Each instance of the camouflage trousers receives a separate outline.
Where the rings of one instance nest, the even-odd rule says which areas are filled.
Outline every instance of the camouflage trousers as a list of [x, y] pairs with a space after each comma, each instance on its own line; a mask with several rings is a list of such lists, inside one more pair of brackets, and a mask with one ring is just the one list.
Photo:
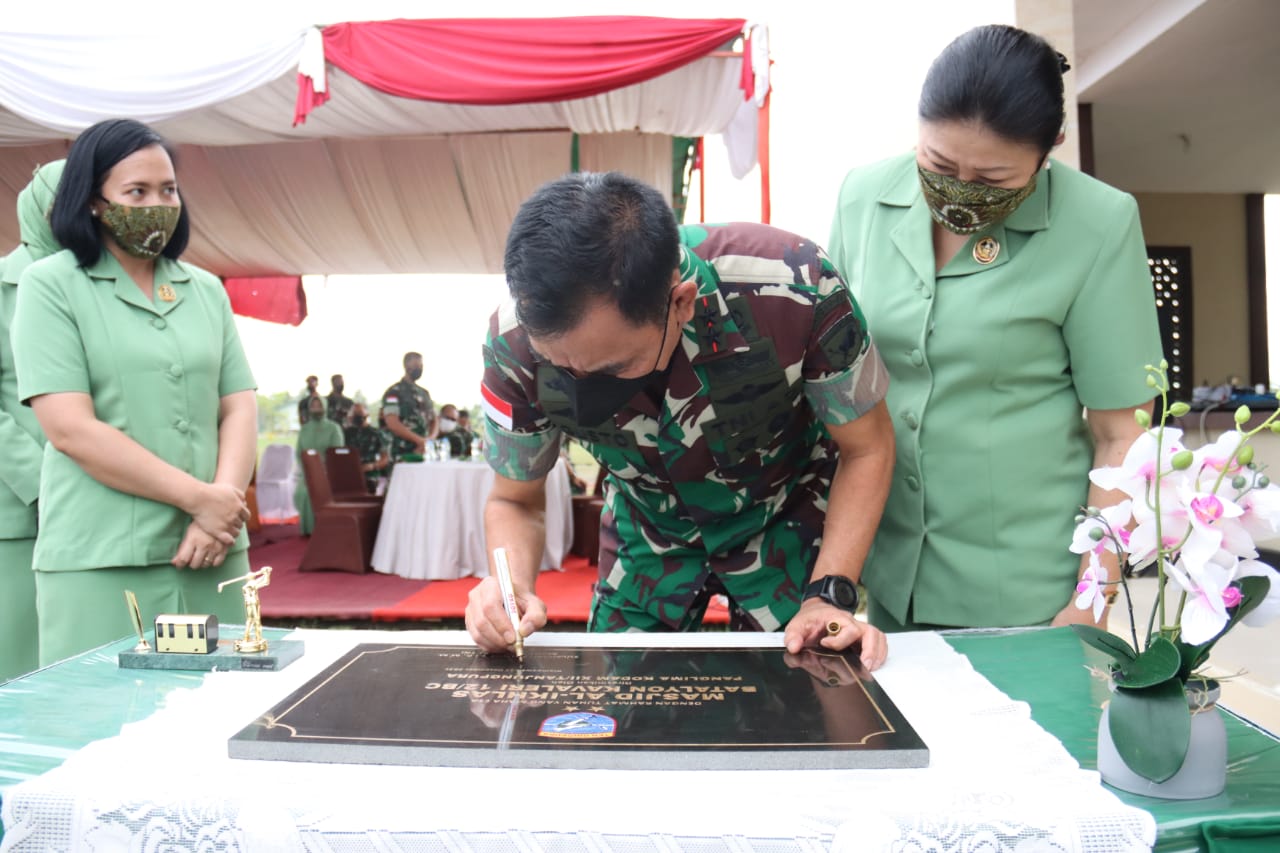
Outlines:
[[766, 527], [741, 546], [720, 554], [708, 554], [696, 535], [686, 542], [664, 536], [628, 502], [619, 496], [609, 501], [601, 519], [599, 573], [587, 630], [598, 632], [665, 632], [698, 630], [712, 595], [724, 593], [730, 601], [731, 630], [779, 631], [797, 613], [821, 543], [827, 503], [825, 489], [815, 485], [811, 490], [800, 490]]

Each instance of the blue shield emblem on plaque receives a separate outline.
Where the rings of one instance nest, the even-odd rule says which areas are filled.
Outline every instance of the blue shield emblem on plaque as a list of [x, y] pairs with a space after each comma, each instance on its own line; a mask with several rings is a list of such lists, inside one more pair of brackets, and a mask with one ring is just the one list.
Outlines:
[[544, 737], [574, 739], [609, 738], [616, 733], [617, 723], [614, 718], [600, 714], [588, 712], [572, 712], [553, 716], [544, 720], [540, 727], [538, 734]]

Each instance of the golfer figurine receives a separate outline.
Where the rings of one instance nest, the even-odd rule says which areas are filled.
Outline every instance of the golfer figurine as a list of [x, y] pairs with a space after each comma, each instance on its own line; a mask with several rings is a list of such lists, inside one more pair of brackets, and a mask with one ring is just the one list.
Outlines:
[[245, 626], [243, 638], [234, 642], [234, 650], [241, 653], [255, 653], [267, 651], [268, 643], [262, 636], [259, 590], [270, 584], [271, 567], [265, 566], [261, 569], [243, 576], [222, 582], [217, 588], [220, 593], [225, 586], [241, 580], [246, 581], [242, 587], [245, 609]]

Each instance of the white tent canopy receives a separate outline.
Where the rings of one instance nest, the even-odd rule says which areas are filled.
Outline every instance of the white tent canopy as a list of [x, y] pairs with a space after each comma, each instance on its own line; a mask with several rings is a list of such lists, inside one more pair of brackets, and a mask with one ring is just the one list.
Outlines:
[[670, 192], [672, 177], [672, 137], [738, 133], [729, 148], [739, 153], [738, 170], [746, 173], [754, 162], [756, 100], [743, 100], [741, 55], [720, 51], [645, 82], [577, 100], [504, 106], [475, 106], [411, 100], [381, 93], [331, 66], [326, 77], [331, 100], [311, 112], [304, 125], [293, 126], [298, 70], [319, 75], [319, 29], [288, 27], [259, 29], [252, 37], [170, 40], [156, 53], [151, 39], [147, 63], [125, 62], [145, 36], [0, 34], [0, 247], [18, 242], [13, 202], [36, 164], [61, 157], [78, 131], [105, 117], [129, 116], [147, 122], [179, 146], [179, 184], [195, 225], [187, 259], [225, 276], [311, 273], [500, 272], [504, 234], [521, 200], [540, 184], [570, 170], [573, 133], [581, 134], [577, 162], [583, 170], [619, 168]]

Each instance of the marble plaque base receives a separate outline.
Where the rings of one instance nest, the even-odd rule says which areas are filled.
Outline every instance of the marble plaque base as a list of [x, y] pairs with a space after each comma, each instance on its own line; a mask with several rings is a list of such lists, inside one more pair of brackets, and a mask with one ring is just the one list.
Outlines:
[[794, 656], [779, 648], [582, 648], [526, 646], [524, 666], [508, 655], [489, 656], [472, 647], [424, 645], [360, 644], [230, 739], [231, 758], [348, 763], [537, 768], [728, 769], [897, 768], [928, 766], [927, 746], [854, 655], [811, 649]]
[[234, 651], [234, 639], [219, 640], [216, 650], [207, 654], [163, 653], [154, 651], [154, 632], [148, 632], [148, 639], [152, 644], [152, 652], [125, 651], [118, 654], [118, 664], [120, 668], [165, 670], [222, 671], [279, 671], [302, 656], [304, 652], [304, 642], [292, 640], [269, 640], [269, 649], [260, 653], [242, 653]]

